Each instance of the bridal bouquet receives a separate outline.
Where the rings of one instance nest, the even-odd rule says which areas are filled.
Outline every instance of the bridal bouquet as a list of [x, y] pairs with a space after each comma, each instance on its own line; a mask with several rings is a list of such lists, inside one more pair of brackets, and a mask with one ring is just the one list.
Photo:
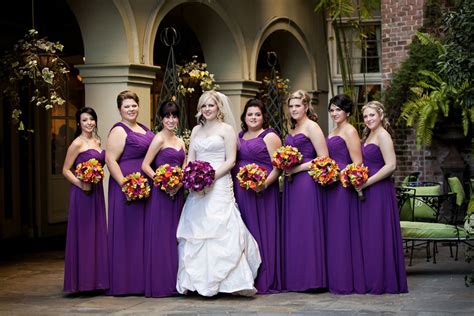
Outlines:
[[[272, 157], [272, 165], [279, 169], [285, 171], [290, 169], [296, 165], [299, 164], [302, 159], [302, 155], [297, 148], [289, 145], [279, 147], [273, 154]], [[289, 181], [291, 181], [291, 174], [289, 177]]]
[[[104, 171], [101, 163], [97, 159], [93, 158], [86, 161], [77, 164], [75, 171], [76, 178], [87, 184], [96, 184], [103, 180], [104, 175]], [[83, 190], [87, 195], [91, 194], [92, 190]]]
[[194, 191], [199, 192], [203, 190], [212, 184], [215, 178], [215, 171], [209, 162], [197, 160], [193, 161], [190, 161], [184, 169], [183, 172], [183, 183], [185, 188]]
[[[173, 189], [177, 187], [182, 181], [183, 177], [183, 173], [182, 169], [178, 166], [170, 166], [169, 164], [165, 164], [158, 167], [155, 174], [153, 181], [155, 186], [160, 188], [163, 191], [168, 192]], [[175, 195], [170, 196], [174, 201]]]
[[128, 175], [123, 179], [122, 184], [122, 191], [125, 195], [128, 203], [132, 201], [137, 200], [148, 198], [150, 194], [150, 187], [148, 183], [148, 179], [139, 172], [135, 172]]
[[267, 178], [267, 169], [254, 163], [251, 164], [248, 164], [244, 166], [240, 167], [239, 171], [237, 175], [237, 178], [241, 187], [247, 190], [251, 189], [255, 190], [258, 187], [262, 186]]
[[321, 185], [329, 185], [335, 182], [339, 179], [340, 169], [338, 165], [334, 160], [327, 156], [321, 156], [323, 157], [318, 157], [311, 161], [310, 168], [308, 173], [315, 181]]
[[[351, 163], [346, 166], [341, 172], [340, 176], [340, 180], [344, 188], [350, 185], [356, 187], [360, 186], [366, 182], [368, 178], [368, 168], [362, 164]], [[358, 190], [358, 195], [360, 200], [364, 200], [365, 198], [362, 192]]]

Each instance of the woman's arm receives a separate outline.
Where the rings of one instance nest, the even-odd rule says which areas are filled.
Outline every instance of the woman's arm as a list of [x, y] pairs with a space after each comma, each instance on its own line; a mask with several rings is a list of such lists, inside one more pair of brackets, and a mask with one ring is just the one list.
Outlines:
[[200, 125], [198, 125], [194, 127], [191, 133], [190, 140], [189, 148], [188, 149], [187, 162], [192, 161], [194, 161], [196, 156], [195, 153], [193, 144], [197, 134], [200, 128]]
[[216, 171], [216, 180], [220, 178], [224, 175], [228, 173], [234, 166], [236, 161], [237, 141], [235, 133], [233, 129], [230, 125], [226, 124], [222, 124], [222, 135], [224, 139], [225, 145], [226, 154], [226, 158], [224, 162]]
[[81, 181], [75, 176], [71, 170], [73, 167], [74, 162], [80, 152], [81, 147], [82, 145], [80, 141], [76, 138], [69, 147], [65, 158], [63, 166], [62, 173], [67, 180], [72, 184], [80, 188], [81, 189], [86, 190], [90, 189], [90, 184], [87, 184]]
[[115, 127], [111, 131], [107, 140], [106, 151], [106, 162], [111, 175], [116, 182], [121, 186], [124, 176], [119, 166], [118, 161], [123, 152], [125, 145], [127, 135], [124, 129], [120, 127]]
[[[263, 139], [266, 145], [267, 150], [271, 160], [273, 154], [282, 144], [280, 138], [274, 133], [268, 133]], [[256, 191], [258, 192], [264, 189], [272, 184], [277, 180], [281, 173], [281, 170], [275, 167], [273, 167], [273, 168], [270, 173], [269, 173], [264, 185], [262, 188], [257, 188]]]
[[359, 136], [357, 131], [351, 124], [344, 132], [343, 137], [346, 143], [351, 159], [353, 163], [361, 164], [363, 162], [362, 159], [361, 144]]
[[152, 169], [151, 164], [163, 145], [163, 140], [160, 133], [159, 133], [154, 136], [154, 137], [149, 147], [142, 163], [142, 164], [141, 168], [148, 177], [152, 179], [155, 177], [155, 170]]
[[360, 189], [367, 187], [392, 175], [396, 168], [396, 156], [393, 144], [393, 140], [388, 132], [380, 134], [378, 140], [378, 145], [381, 151], [385, 164], [377, 173], [368, 178], [367, 182], [360, 187]]

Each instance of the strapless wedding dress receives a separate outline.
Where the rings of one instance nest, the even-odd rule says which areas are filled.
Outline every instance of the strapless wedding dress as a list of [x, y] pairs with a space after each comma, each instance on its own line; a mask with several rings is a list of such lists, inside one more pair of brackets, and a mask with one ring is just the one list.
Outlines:
[[[206, 193], [200, 192], [190, 192], [185, 203], [179, 223], [177, 231], [179, 258], [179, 264], [177, 280], [177, 291], [182, 294], [188, 291], [195, 291], [204, 296], [212, 296], [220, 292], [248, 295], [255, 294], [254, 282], [261, 259], [257, 243], [243, 222], [235, 200], [231, 175], [228, 173], [213, 183], [212, 187], [206, 188]], [[195, 139], [192, 145], [196, 153], [196, 159], [209, 162], [215, 170], [225, 161], [225, 144], [222, 136], [214, 135], [209, 137]]]

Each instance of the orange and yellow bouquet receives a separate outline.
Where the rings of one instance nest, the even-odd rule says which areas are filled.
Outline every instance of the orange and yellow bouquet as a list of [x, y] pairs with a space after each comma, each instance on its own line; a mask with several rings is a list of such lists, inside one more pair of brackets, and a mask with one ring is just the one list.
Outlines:
[[[177, 187], [182, 181], [183, 177], [183, 173], [182, 169], [178, 166], [170, 166], [169, 164], [165, 164], [158, 167], [155, 174], [153, 181], [155, 186], [159, 187], [163, 191], [168, 192], [173, 189]], [[175, 195], [171, 196], [174, 201]]]
[[258, 187], [262, 186], [267, 178], [267, 169], [254, 163], [251, 164], [248, 164], [244, 166], [240, 167], [238, 174], [237, 173], [237, 178], [241, 187], [247, 190], [251, 189], [255, 190]]
[[104, 175], [104, 171], [102, 165], [97, 159], [93, 158], [86, 161], [80, 163], [76, 165], [75, 174], [76, 178], [77, 178], [85, 183], [96, 184], [103, 180]]
[[[347, 187], [351, 185], [355, 187], [359, 187], [367, 181], [368, 177], [368, 168], [362, 164], [351, 163], [346, 166], [341, 172], [340, 176], [340, 180], [343, 186], [343, 187]], [[365, 198], [362, 192], [358, 190], [358, 195], [360, 200], [364, 200]]]
[[149, 197], [150, 193], [150, 187], [148, 183], [148, 179], [139, 172], [135, 172], [128, 175], [122, 180], [122, 191], [125, 195], [128, 203], [135, 200], [144, 199]]
[[314, 181], [324, 186], [329, 185], [337, 181], [338, 181], [340, 173], [340, 169], [338, 165], [334, 160], [327, 156], [318, 157], [311, 161], [310, 168], [308, 174], [312, 177]]

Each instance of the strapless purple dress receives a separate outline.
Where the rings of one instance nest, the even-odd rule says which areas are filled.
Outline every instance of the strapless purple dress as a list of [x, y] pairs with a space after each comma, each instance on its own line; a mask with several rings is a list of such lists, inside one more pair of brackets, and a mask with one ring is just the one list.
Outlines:
[[[326, 261], [325, 238], [324, 197], [321, 187], [317, 185], [307, 171], [292, 175], [292, 182], [285, 178], [282, 206], [282, 275], [283, 289], [289, 291], [302, 291], [327, 287], [327, 276]], [[316, 157], [316, 153], [310, 139], [301, 133], [293, 135], [288, 135], [284, 144], [297, 147], [303, 157], [302, 162], [310, 161]]]
[[[327, 220], [326, 231], [328, 285], [330, 292], [337, 294], [365, 293], [366, 289], [364, 271], [359, 219], [359, 211], [357, 194], [353, 187], [344, 188], [339, 181], [327, 187], [327, 199], [326, 216]], [[352, 163], [348, 148], [344, 139], [339, 136], [333, 136], [327, 140], [329, 152], [329, 156], [336, 161], [342, 171], [348, 164]]]
[[[145, 222], [146, 227], [145, 234], [145, 297], [164, 297], [174, 295], [178, 293], [176, 289], [176, 282], [178, 266], [178, 256], [176, 232], [179, 220], [184, 203], [184, 190], [180, 189], [175, 196], [173, 201], [168, 194], [157, 187], [153, 186], [151, 194], [147, 204]], [[182, 167], [185, 157], [184, 149], [177, 150], [171, 147], [167, 147], [160, 150], [154, 159], [153, 169], [165, 164]]]
[[[403, 250], [398, 210], [394, 186], [390, 176], [364, 189], [365, 201], [360, 203], [360, 222], [367, 292], [372, 294], [395, 293], [404, 293], [408, 292]], [[363, 159], [364, 163], [369, 169], [369, 177], [374, 174], [383, 167], [385, 163], [379, 147], [374, 144], [367, 144], [362, 147]]]
[[[85, 193], [77, 186], [71, 185], [70, 190], [67, 235], [65, 257], [64, 291], [69, 292], [78, 292], [105, 289], [109, 289], [109, 281], [107, 243], [107, 236], [105, 202], [102, 182], [92, 185], [92, 193], [89, 195]], [[99, 152], [93, 148], [80, 153], [74, 162], [74, 166], [82, 162], [95, 158], [104, 166], [105, 164], [105, 151]]]

